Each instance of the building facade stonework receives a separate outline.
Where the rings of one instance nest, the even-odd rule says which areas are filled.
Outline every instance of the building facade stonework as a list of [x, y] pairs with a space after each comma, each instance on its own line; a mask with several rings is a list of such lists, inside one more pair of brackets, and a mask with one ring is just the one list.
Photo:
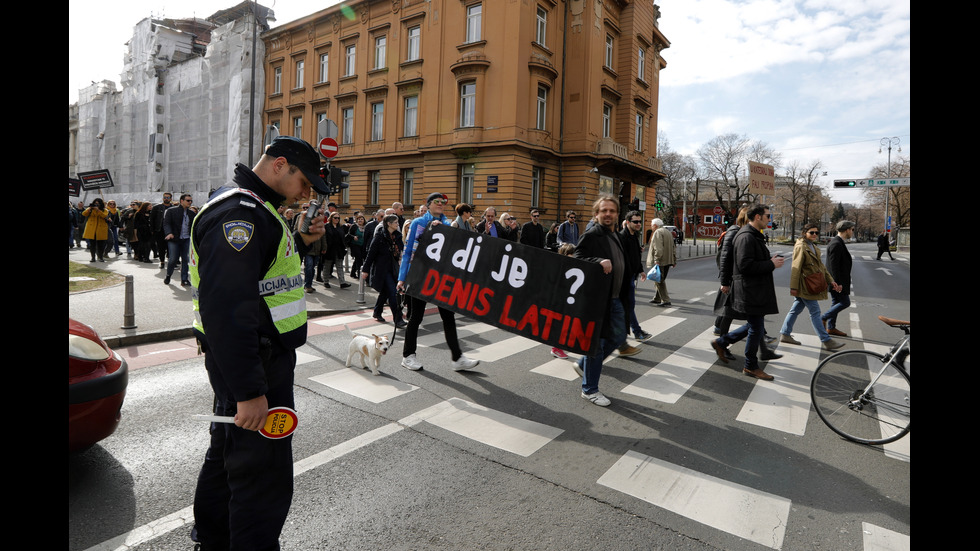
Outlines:
[[670, 44], [658, 28], [659, 9], [652, 1], [600, 0], [475, 1], [469, 0], [363, 0], [329, 8], [263, 33], [265, 45], [264, 124], [314, 143], [322, 136], [317, 123], [325, 118], [336, 122], [339, 153], [332, 163], [350, 172], [350, 187], [341, 198], [331, 197], [349, 210], [381, 208], [397, 201], [413, 209], [433, 190], [448, 193], [451, 203], [468, 202], [479, 211], [489, 206], [516, 214], [523, 223], [530, 207], [542, 209], [547, 220], [563, 219], [566, 209], [587, 213], [599, 192], [621, 196], [623, 201], [654, 199], [652, 187], [663, 176], [656, 150], [659, 73], [667, 65], [660, 52]]

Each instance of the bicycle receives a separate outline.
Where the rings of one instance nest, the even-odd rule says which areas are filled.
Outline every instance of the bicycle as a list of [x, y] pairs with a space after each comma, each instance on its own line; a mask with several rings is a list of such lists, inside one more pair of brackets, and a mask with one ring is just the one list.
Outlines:
[[811, 400], [821, 420], [838, 435], [855, 442], [874, 445], [892, 442], [908, 434], [910, 429], [910, 376], [904, 362], [910, 354], [910, 322], [878, 316], [883, 323], [903, 330], [905, 337], [898, 341], [886, 355], [866, 350], [850, 350], [834, 353], [819, 363], [811, 382]]

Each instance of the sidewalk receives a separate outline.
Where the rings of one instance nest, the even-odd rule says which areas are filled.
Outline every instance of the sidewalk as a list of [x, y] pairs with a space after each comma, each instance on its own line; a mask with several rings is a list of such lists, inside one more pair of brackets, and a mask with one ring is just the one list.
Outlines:
[[[165, 270], [159, 268], [159, 263], [141, 263], [128, 259], [124, 253], [119, 257], [110, 254], [105, 263], [95, 263], [97, 267], [126, 276], [133, 275], [135, 328], [123, 329], [125, 305], [125, 283], [100, 289], [69, 294], [69, 317], [92, 326], [112, 348], [192, 337], [191, 325], [193, 318], [189, 287], [180, 287], [179, 265], [169, 286], [163, 284]], [[365, 304], [357, 304], [358, 285], [342, 290], [334, 279], [331, 289], [325, 289], [321, 283], [315, 283], [316, 292], [306, 295], [309, 318], [313, 318], [373, 308], [378, 294], [365, 284]], [[678, 245], [678, 261], [715, 255], [714, 247], [704, 248], [699, 240], [697, 251], [687, 245]], [[90, 257], [88, 249], [69, 249], [69, 261], [88, 264]]]
[[[136, 328], [122, 330], [125, 299], [125, 283], [100, 289], [69, 294], [69, 317], [92, 326], [112, 348], [191, 337], [193, 317], [189, 287], [180, 287], [179, 265], [170, 285], [164, 285], [163, 281], [166, 271], [159, 268], [159, 262], [140, 263], [127, 259], [124, 251], [121, 257], [110, 255], [106, 262], [94, 264], [99, 268], [115, 272], [123, 276], [132, 275]], [[341, 290], [335, 279], [331, 282], [332, 288], [326, 290], [320, 282], [315, 285], [316, 293], [306, 295], [309, 317], [313, 318], [374, 307], [377, 295], [372, 288], [366, 286], [365, 300], [368, 304], [357, 304], [357, 284], [349, 279], [353, 287]], [[69, 249], [69, 261], [88, 264], [90, 257], [88, 249]]]

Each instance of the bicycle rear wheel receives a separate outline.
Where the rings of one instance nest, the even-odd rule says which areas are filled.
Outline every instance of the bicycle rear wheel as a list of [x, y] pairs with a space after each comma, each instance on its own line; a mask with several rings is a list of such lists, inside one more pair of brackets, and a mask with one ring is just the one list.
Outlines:
[[[822, 361], [815, 372], [811, 384], [811, 400], [820, 418], [835, 432], [843, 437], [856, 442], [868, 444], [883, 444], [897, 440], [910, 431], [910, 380], [907, 374], [885, 359], [881, 354], [863, 350], [850, 350], [833, 354]], [[878, 377], [874, 385], [869, 387], [874, 377]]]

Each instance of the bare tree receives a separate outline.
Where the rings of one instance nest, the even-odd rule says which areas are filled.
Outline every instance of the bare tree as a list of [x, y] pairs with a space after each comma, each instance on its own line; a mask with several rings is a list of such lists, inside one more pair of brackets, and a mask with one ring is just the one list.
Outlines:
[[[910, 187], [874, 187], [865, 189], [865, 202], [869, 207], [878, 208], [884, 213], [886, 193], [889, 198], [889, 212], [893, 219], [893, 227], [905, 227], [910, 226]], [[895, 178], [910, 177], [910, 156], [900, 156], [891, 164], [890, 173], [886, 164], [875, 165], [869, 173], [869, 178]], [[884, 228], [883, 221], [877, 232]]]
[[741, 203], [758, 201], [759, 197], [749, 191], [749, 178], [745, 177], [749, 160], [773, 165], [778, 168], [781, 156], [771, 147], [762, 141], [753, 142], [746, 136], [733, 133], [716, 136], [700, 148], [697, 153], [698, 160], [702, 167], [706, 178], [714, 180], [715, 194], [719, 205], [729, 212], [735, 212]]
[[[696, 164], [692, 158], [681, 154], [670, 149], [669, 141], [662, 132], [658, 137], [658, 151], [662, 164], [662, 169], [665, 175], [664, 179], [659, 181], [656, 188], [656, 197], [666, 205], [661, 217], [670, 225], [675, 225], [675, 215], [678, 205], [683, 202], [685, 183], [691, 183], [696, 177]], [[694, 186], [690, 185], [688, 189], [688, 200], [692, 197]]]

